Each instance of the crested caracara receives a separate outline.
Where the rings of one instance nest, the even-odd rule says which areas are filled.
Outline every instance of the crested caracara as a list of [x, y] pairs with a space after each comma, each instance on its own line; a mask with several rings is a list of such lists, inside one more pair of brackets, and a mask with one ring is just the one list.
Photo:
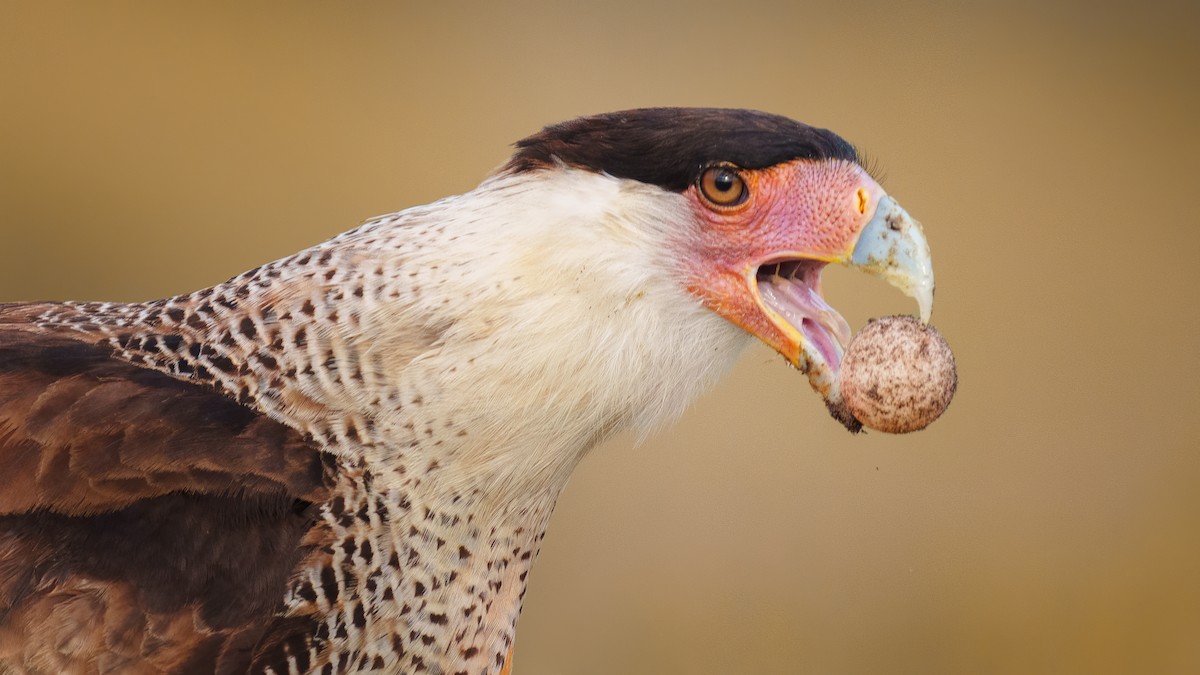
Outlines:
[[860, 165], [855, 148], [834, 133], [761, 112], [710, 109], [644, 109], [588, 117], [553, 126], [519, 142], [510, 160], [471, 192], [378, 218], [321, 244], [191, 294], [144, 303], [29, 303], [0, 305], [0, 671], [27, 673], [497, 673], [506, 668], [528, 573], [559, 492], [586, 450], [622, 428], [649, 429], [673, 418], [728, 370], [747, 342], [758, 337], [800, 368], [840, 422], [858, 428], [839, 396], [838, 367], [851, 329], [821, 297], [820, 273], [828, 262], [860, 267], [913, 295], [928, 319], [934, 280], [922, 230]]

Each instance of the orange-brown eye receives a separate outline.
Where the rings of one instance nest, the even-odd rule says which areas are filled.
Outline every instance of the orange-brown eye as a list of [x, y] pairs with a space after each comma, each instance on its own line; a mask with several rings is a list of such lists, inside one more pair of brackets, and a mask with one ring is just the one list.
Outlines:
[[744, 202], [749, 195], [745, 183], [737, 171], [731, 168], [719, 166], [706, 169], [702, 175], [699, 183], [701, 191], [706, 199], [719, 206], [732, 206]]

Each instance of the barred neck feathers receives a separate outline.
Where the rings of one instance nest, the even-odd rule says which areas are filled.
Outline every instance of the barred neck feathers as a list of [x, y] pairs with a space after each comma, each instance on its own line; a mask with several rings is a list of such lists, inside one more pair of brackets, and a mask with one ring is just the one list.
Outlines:
[[102, 340], [121, 358], [215, 389], [308, 435], [317, 446], [339, 458], [334, 498], [321, 507], [321, 521], [305, 539], [318, 548], [297, 570], [285, 602], [286, 614], [321, 625], [293, 650], [297, 664], [335, 661], [334, 670], [437, 667], [443, 672], [498, 672], [511, 646], [526, 576], [558, 494], [585, 450], [610, 433], [633, 426], [645, 433], [678, 414], [733, 363], [747, 335], [700, 305], [677, 280], [677, 260], [690, 223], [682, 196], [652, 186], [566, 166], [552, 172], [502, 172], [469, 193], [374, 220], [355, 230], [192, 295], [137, 305], [76, 304], [47, 307], [37, 323], [69, 327]]
[[675, 241], [689, 225], [681, 198], [660, 188], [566, 167], [548, 174], [500, 174], [469, 193], [381, 218], [314, 247], [190, 295], [136, 305], [84, 304], [52, 306], [37, 321], [99, 334], [123, 359], [216, 389], [312, 437], [329, 452], [386, 474], [441, 453], [454, 454], [453, 462], [437, 462], [447, 489], [480, 490], [506, 505], [517, 495], [558, 490], [582, 453], [602, 436], [633, 425], [644, 433], [678, 414], [730, 366], [747, 339], [744, 333], [700, 306], [676, 280]]
[[[401, 387], [425, 401], [454, 402], [460, 409], [438, 411], [469, 434], [458, 438], [463, 455], [453, 479], [457, 487], [485, 487], [505, 504], [538, 489], [558, 489], [583, 452], [604, 435], [631, 426], [645, 433], [677, 415], [729, 367], [747, 340], [744, 333], [702, 307], [676, 280], [675, 239], [691, 220], [681, 197], [651, 186], [584, 171], [565, 169], [537, 177], [501, 175], [445, 205], [435, 230], [426, 230], [422, 213], [413, 224], [423, 235], [414, 237], [407, 226], [393, 229], [417, 270], [408, 303], [394, 306], [400, 316], [381, 313], [375, 329], [382, 333], [411, 322], [410, 316], [438, 329], [435, 347], [410, 362], [403, 372]], [[382, 422], [394, 425], [413, 420], [403, 410]], [[422, 246], [426, 233], [442, 238], [438, 246]]]
[[[40, 319], [45, 323], [72, 322], [78, 330], [102, 332], [121, 357], [187, 380], [206, 384], [306, 433], [336, 454], [387, 465], [429, 432], [415, 428], [427, 414], [448, 417], [457, 441], [442, 444], [471, 445], [486, 474], [545, 476], [555, 460], [570, 465], [600, 431], [613, 432], [631, 425], [645, 432], [674, 417], [728, 368], [747, 340], [745, 334], [703, 307], [676, 281], [677, 242], [691, 226], [681, 197], [654, 187], [587, 171], [564, 168], [549, 174], [499, 174], [469, 193], [380, 218], [316, 246], [190, 295], [137, 305], [86, 304], [52, 308]], [[444, 410], [450, 400], [462, 410]]]

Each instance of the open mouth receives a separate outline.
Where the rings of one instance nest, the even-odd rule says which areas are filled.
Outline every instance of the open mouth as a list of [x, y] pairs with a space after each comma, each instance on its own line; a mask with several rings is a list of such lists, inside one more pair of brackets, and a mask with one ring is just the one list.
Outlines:
[[811, 359], [818, 358], [835, 374], [839, 369], [842, 357], [852, 335], [850, 327], [844, 318], [825, 301], [821, 294], [820, 275], [827, 262], [809, 259], [796, 258], [771, 261], [759, 266], [755, 274], [757, 291], [762, 302], [781, 329], [795, 331], [802, 339], [806, 360], [800, 366], [806, 371], [812, 367]]

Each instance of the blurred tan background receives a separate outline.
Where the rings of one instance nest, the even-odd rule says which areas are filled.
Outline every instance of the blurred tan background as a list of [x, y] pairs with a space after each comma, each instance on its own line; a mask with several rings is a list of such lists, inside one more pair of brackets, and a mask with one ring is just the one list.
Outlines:
[[[11, 3], [0, 4], [0, 299], [147, 299], [200, 288], [331, 236], [368, 218], [470, 189], [508, 155], [508, 144], [546, 124], [582, 114], [646, 105], [711, 105], [765, 109], [836, 130], [880, 162], [890, 192], [927, 226], [939, 279], [935, 321], [957, 352], [962, 384], [945, 418], [919, 435], [851, 437], [829, 418], [804, 379], [762, 346], [749, 350], [736, 372], [676, 425], [640, 446], [623, 437], [585, 461], [561, 503], [533, 576], [517, 644], [517, 675], [644, 673], [1200, 673], [1200, 213], [1197, 202], [1200, 13], [1194, 3], [1054, 4], [779, 2], [614, 2], [566, 3], [183, 4]], [[856, 327], [872, 316], [916, 308], [879, 282], [831, 269], [827, 294]]]

